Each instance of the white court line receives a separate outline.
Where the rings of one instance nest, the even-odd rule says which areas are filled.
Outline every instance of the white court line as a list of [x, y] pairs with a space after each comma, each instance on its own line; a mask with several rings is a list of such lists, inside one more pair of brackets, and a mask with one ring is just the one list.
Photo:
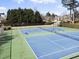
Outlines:
[[[24, 35], [24, 39], [27, 44], [29, 47], [36, 58], [37, 59], [38, 59], [38, 58], [31, 47], [27, 41], [25, 36]], [[20, 30], [19, 32], [21, 33]]]
[[58, 40], [57, 39], [53, 41], [55, 41], [61, 41], [66, 39], [59, 39], [58, 37]]
[[57, 39], [53, 41], [58, 41], [63, 40], [65, 39], [59, 39], [57, 40]]
[[64, 49], [66, 48], [61, 45], [49, 39], [46, 39], [50, 41], [49, 42], [53, 43], [62, 48]]
[[31, 47], [27, 41], [25, 40], [27, 39], [24, 39], [25, 41], [28, 45], [36, 58], [37, 59], [38, 59], [38, 58]]
[[76, 48], [78, 48], [79, 46], [75, 46], [75, 47], [70, 48], [59, 51], [54, 52], [50, 53], [47, 54], [39, 57], [40, 58], [45, 57], [51, 55], [58, 53], [69, 50]]

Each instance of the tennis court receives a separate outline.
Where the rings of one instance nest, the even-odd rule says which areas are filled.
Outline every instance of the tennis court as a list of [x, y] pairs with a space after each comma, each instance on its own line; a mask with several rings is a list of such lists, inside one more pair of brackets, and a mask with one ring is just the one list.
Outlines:
[[[26, 34], [25, 41], [27, 41], [29, 45], [32, 49], [34, 53], [35, 54], [37, 59], [62, 59], [62, 57], [64, 57], [68, 55], [72, 55], [71, 54], [79, 52], [79, 31], [67, 31], [69, 29], [68, 28], [58, 28], [60, 27], [56, 28], [58, 27], [54, 28], [45, 28], [39, 27], [37, 28], [23, 29], [21, 31], [25, 36]], [[67, 29], [66, 31], [65, 29], [66, 29]]]

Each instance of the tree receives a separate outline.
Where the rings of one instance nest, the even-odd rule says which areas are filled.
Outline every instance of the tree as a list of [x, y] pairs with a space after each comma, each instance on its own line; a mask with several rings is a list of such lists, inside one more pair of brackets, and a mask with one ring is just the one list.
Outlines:
[[25, 9], [27, 8], [23, 9], [19, 8], [17, 9], [9, 9], [7, 13], [7, 22], [11, 25], [21, 25], [25, 24], [23, 25], [27, 24], [31, 24], [42, 23], [43, 22], [40, 14], [39, 11], [34, 12], [32, 9]]
[[43, 21], [39, 12], [40, 11], [36, 11], [35, 14], [35, 21], [38, 23], [42, 23]]
[[56, 16], [53, 12], [51, 16], [53, 17], [51, 18], [55, 18], [55, 16]]
[[32, 20], [34, 20], [34, 16], [33, 18], [34, 14], [34, 11], [32, 9], [28, 9], [27, 11], [28, 17], [28, 22], [31, 23], [32, 23]]
[[70, 18], [71, 18], [72, 14], [71, 14], [73, 10], [73, 19], [71, 19], [73, 22], [75, 21], [74, 18], [74, 10], [79, 6], [79, 2], [76, 0], [62, 0], [62, 2], [63, 6], [67, 8], [69, 11], [70, 9]]
[[79, 19], [79, 11], [75, 10], [74, 11], [74, 17], [77, 19]]
[[50, 16], [52, 15], [48, 12], [47, 11], [46, 16]]
[[11, 24], [16, 23], [16, 20], [14, 20], [18, 18], [17, 17], [15, 10], [12, 9], [12, 10], [9, 9], [7, 13], [7, 17], [8, 23], [9, 24], [13, 25]]

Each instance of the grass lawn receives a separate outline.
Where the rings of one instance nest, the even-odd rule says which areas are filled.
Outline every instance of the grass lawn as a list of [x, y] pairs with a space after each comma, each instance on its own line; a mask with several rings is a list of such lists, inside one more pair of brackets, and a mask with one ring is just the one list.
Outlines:
[[[28, 43], [24, 40], [25, 39], [24, 36], [22, 34], [18, 32], [18, 30], [6, 31], [5, 34], [1, 35], [5, 37], [0, 37], [1, 39], [6, 39], [4, 40], [5, 41], [5, 43], [1, 41], [0, 41], [0, 43], [2, 43], [2, 44], [0, 44], [0, 59], [10, 59], [11, 56], [11, 59], [36, 59], [35, 55], [34, 54], [31, 48], [29, 47]], [[12, 46], [11, 46], [11, 42], [12, 42]], [[10, 51], [11, 51], [11, 55], [10, 55]], [[11, 33], [12, 33], [12, 36], [11, 36]], [[13, 40], [11, 41], [11, 39]], [[6, 34], [6, 35], [5, 35]], [[7, 36], [7, 37], [6, 36]], [[10, 36], [11, 36], [11, 37]], [[6, 41], [7, 40], [7, 41]]]

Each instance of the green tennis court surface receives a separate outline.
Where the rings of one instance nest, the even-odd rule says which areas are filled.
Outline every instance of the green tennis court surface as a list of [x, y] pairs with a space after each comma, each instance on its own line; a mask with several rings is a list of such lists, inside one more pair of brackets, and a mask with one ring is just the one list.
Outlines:
[[51, 27], [47, 28], [38, 27], [38, 28], [23, 29], [20, 31], [20, 32], [25, 35], [25, 41], [29, 43], [28, 44], [31, 48], [33, 52], [37, 59], [59, 59], [68, 55], [79, 52], [79, 31], [75, 29], [66, 28], [62, 28], [56, 27], [58, 28], [54, 27], [56, 28], [49, 28]]

